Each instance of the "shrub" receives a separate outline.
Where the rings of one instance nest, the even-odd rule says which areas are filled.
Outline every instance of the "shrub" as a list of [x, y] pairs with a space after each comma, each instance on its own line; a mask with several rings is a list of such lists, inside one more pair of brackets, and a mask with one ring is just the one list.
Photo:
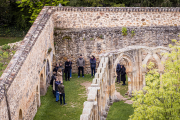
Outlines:
[[0, 55], [3, 55], [3, 51], [0, 51]]
[[4, 58], [8, 58], [9, 55], [8, 52], [4, 52], [2, 56]]
[[7, 44], [6, 44], [2, 46], [2, 50], [5, 50], [10, 49], [10, 46]]
[[122, 29], [123, 36], [126, 36], [127, 34], [127, 29], [128, 28], [124, 27]]

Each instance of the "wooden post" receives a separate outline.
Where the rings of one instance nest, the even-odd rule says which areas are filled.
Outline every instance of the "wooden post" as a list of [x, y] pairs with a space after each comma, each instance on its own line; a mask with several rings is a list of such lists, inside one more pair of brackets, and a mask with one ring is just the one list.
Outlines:
[[6, 100], [8, 113], [9, 120], [13, 120], [11, 118], [10, 109], [7, 97], [7, 93], [5, 83], [4, 86], [4, 92]]

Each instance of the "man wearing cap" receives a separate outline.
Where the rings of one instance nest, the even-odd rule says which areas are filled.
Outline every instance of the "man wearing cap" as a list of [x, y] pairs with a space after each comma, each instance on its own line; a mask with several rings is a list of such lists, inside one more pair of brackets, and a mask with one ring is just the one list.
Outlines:
[[82, 57], [82, 55], [79, 55], [81, 56], [77, 59], [78, 73], [78, 79], [80, 76], [80, 71], [82, 71], [82, 75], [84, 78], [84, 71], [85, 61]]

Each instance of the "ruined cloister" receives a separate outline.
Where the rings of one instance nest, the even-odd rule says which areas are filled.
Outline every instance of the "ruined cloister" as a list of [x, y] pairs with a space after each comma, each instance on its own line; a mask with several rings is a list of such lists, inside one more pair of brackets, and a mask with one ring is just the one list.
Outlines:
[[[106, 118], [109, 105], [118, 100], [115, 94], [116, 64], [119, 63], [125, 65], [128, 78], [128, 95], [131, 96], [134, 90], [141, 90], [146, 85], [145, 76], [148, 71], [146, 67], [149, 62], [153, 62], [161, 75], [163, 73], [164, 67], [162, 63], [167, 59], [162, 53], [171, 51], [167, 45], [171, 43], [171, 39], [175, 39], [179, 40], [178, 35], [180, 31], [180, 23], [179, 19], [180, 15], [180, 8], [129, 8], [125, 7], [123, 8], [87, 7], [88, 8], [80, 7], [44, 7], [28, 32], [0, 79], [0, 120], [8, 120], [8, 108], [6, 100], [5, 89], [4, 85], [6, 86], [7, 92], [7, 100], [9, 104], [10, 113], [12, 120], [32, 120], [41, 104], [40, 96], [46, 94], [53, 68], [52, 64], [59, 61], [64, 62], [70, 57], [75, 64], [79, 55], [82, 54], [85, 60], [85, 73], [90, 74], [89, 56], [94, 55], [99, 63], [95, 77], [92, 82], [91, 87], [88, 88], [88, 95], [87, 100], [84, 105], [80, 120], [102, 120]], [[127, 27], [127, 36], [122, 35], [122, 27]], [[77, 73], [77, 67], [74, 63], [72, 73]], [[135, 35], [132, 36], [131, 31], [135, 31]]]

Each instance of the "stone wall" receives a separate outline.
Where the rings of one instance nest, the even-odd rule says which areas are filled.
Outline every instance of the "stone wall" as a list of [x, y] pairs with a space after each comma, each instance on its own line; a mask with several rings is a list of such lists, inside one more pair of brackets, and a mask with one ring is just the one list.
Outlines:
[[[8, 91], [7, 92], [11, 115], [12, 120], [18, 120], [21, 115], [23, 120], [32, 120], [36, 113], [37, 109], [40, 105], [40, 91], [42, 88], [45, 95], [46, 89], [46, 85], [49, 82], [47, 77], [52, 69], [51, 65], [52, 61], [52, 57], [55, 52], [54, 47], [53, 37], [54, 27], [51, 15], [52, 10], [48, 7], [45, 7], [41, 12], [36, 20], [23, 40], [17, 51], [8, 65], [6, 69], [2, 75], [0, 79], [0, 120], [8, 120], [8, 113], [7, 109], [6, 100], [4, 96], [4, 83], [6, 86]], [[47, 75], [47, 61], [49, 61], [49, 65], [50, 69]], [[51, 50], [48, 54], [48, 48], [52, 48], [52, 52]], [[40, 80], [41, 74], [43, 74], [43, 78]], [[19, 112], [22, 111], [22, 115], [21, 112]]]
[[[82, 54], [86, 61], [85, 73], [90, 73], [90, 65], [89, 60], [91, 55], [94, 55], [97, 59], [97, 65], [99, 61], [99, 54], [112, 51], [113, 50], [124, 48], [128, 46], [137, 45], [141, 45], [150, 47], [163, 46], [167, 47], [170, 42], [171, 44], [171, 39], [179, 39], [178, 36], [180, 32], [180, 25], [179, 16], [180, 18], [179, 8], [71, 8], [63, 7], [58, 9], [53, 15], [55, 25], [54, 40], [56, 44], [55, 46], [56, 52], [56, 59], [64, 63], [67, 58], [71, 58], [73, 63], [73, 72], [77, 74], [77, 70], [76, 62], [79, 55]], [[127, 27], [127, 34], [125, 37], [122, 33], [122, 27]], [[134, 31], [134, 34], [131, 32]]]

